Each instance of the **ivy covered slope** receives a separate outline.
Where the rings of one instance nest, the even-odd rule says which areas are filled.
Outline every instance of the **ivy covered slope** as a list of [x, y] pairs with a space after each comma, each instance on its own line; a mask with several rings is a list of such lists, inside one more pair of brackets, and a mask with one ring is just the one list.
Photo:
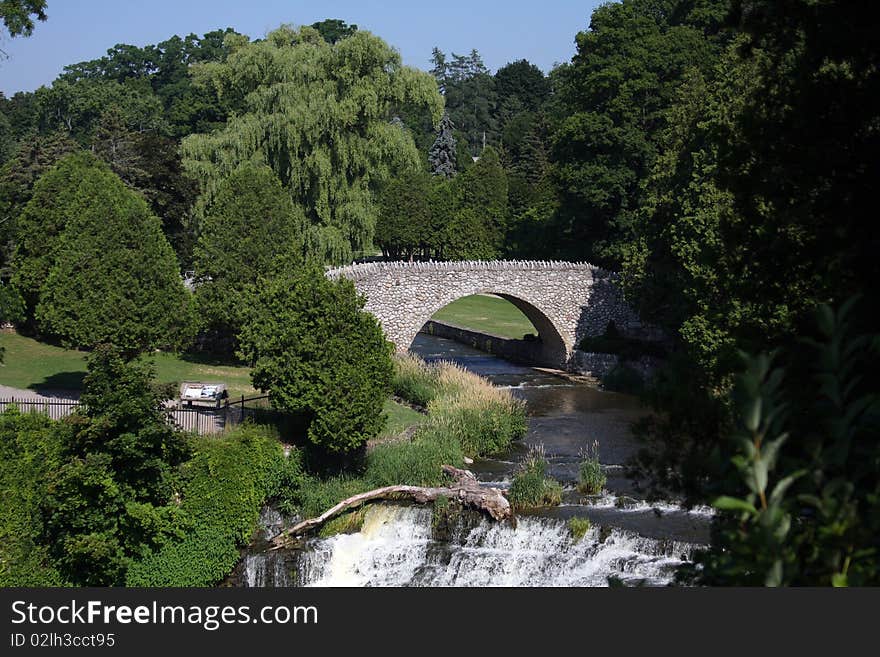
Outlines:
[[247, 543], [255, 530], [260, 508], [283, 482], [299, 477], [299, 463], [295, 452], [288, 460], [284, 457], [281, 444], [272, 430], [254, 425], [245, 425], [219, 439], [214, 437], [196, 439], [195, 456], [183, 466], [183, 481], [180, 508], [184, 519], [181, 536], [129, 568], [126, 580], [127, 586], [214, 586], [231, 572], [240, 556], [239, 548]]

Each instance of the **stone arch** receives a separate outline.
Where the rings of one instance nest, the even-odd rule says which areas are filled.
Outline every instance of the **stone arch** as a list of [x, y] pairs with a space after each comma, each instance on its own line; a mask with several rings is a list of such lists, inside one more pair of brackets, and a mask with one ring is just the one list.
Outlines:
[[437, 310], [460, 298], [479, 293], [496, 294], [514, 303], [533, 323], [542, 339], [538, 360], [556, 367], [567, 367], [577, 344], [584, 335], [600, 335], [611, 318], [621, 330], [639, 326], [637, 319], [619, 295], [613, 274], [589, 264], [552, 261], [452, 261], [448, 262], [379, 262], [356, 264], [327, 271], [330, 278], [343, 277], [349, 278], [366, 301], [365, 309], [376, 316], [387, 336], [401, 353], [407, 351], [417, 333]]
[[557, 367], [566, 361], [569, 349], [560, 330], [537, 303], [527, 300], [521, 295], [499, 291], [494, 288], [478, 288], [473, 291], [462, 292], [457, 291], [443, 298], [443, 300], [426, 307], [414, 320], [401, 343], [397, 345], [399, 351], [409, 350], [418, 334], [429, 320], [444, 307], [462, 298], [479, 294], [493, 294], [508, 301], [518, 308], [530, 321], [538, 333], [538, 342], [532, 352], [531, 360], [536, 364]]

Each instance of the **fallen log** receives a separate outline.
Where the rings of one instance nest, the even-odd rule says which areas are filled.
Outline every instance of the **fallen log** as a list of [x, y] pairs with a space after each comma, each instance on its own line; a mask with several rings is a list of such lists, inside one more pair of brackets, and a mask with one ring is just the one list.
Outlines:
[[282, 548], [296, 542], [297, 537], [317, 528], [333, 518], [346, 511], [372, 501], [409, 499], [422, 504], [434, 501], [442, 497], [459, 502], [487, 513], [494, 519], [499, 521], [513, 518], [512, 507], [500, 489], [481, 487], [473, 473], [444, 464], [441, 470], [455, 478], [454, 484], [447, 487], [424, 487], [405, 485], [395, 485], [383, 487], [352, 496], [340, 502], [320, 515], [300, 522], [292, 527], [285, 530], [273, 539], [274, 549]]

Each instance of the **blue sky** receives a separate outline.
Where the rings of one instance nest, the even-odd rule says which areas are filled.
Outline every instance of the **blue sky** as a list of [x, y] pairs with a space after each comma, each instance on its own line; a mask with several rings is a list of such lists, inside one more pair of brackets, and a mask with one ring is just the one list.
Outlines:
[[175, 34], [202, 33], [229, 26], [255, 39], [283, 23], [308, 24], [327, 18], [340, 18], [377, 34], [400, 51], [405, 64], [428, 69], [432, 47], [436, 46], [447, 53], [468, 54], [473, 47], [480, 51], [487, 66], [493, 71], [510, 61], [525, 58], [547, 71], [556, 63], [568, 61], [575, 52], [574, 35], [588, 26], [589, 16], [599, 1], [547, 0], [543, 2], [521, 0], [493, 1], [437, 0], [431, 2], [391, 0], [327, 0], [323, 2], [287, 0], [47, 0], [48, 22], [38, 23], [32, 37], [10, 39], [3, 29], [0, 46], [10, 57], [0, 63], [0, 91], [10, 96], [17, 91], [31, 91], [53, 80], [66, 64], [98, 58], [118, 42], [141, 46], [158, 43]]

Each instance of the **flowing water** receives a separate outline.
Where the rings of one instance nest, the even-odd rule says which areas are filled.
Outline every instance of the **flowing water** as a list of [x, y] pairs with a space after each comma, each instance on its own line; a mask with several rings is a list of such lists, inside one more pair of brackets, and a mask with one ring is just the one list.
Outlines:
[[[474, 513], [463, 515], [449, 534], [439, 537], [432, 527], [432, 508], [407, 505], [374, 505], [369, 508], [360, 532], [310, 540], [301, 550], [283, 553], [266, 551], [267, 541], [280, 531], [282, 520], [277, 513], [264, 510], [261, 535], [243, 558], [234, 580], [244, 586], [604, 586], [614, 581], [631, 585], [665, 585], [672, 581], [675, 567], [689, 559], [694, 547], [708, 542], [711, 511], [704, 508], [686, 510], [671, 502], [656, 504], [643, 501], [624, 472], [624, 463], [638, 448], [628, 426], [645, 412], [635, 398], [568, 381], [545, 371], [515, 365], [451, 341], [420, 334], [411, 350], [425, 360], [451, 359], [525, 399], [530, 417], [527, 435], [507, 453], [493, 459], [478, 460], [470, 468], [485, 485], [507, 487], [519, 462], [532, 446], [543, 446], [549, 474], [565, 485], [563, 504], [519, 515], [517, 526], [491, 522]], [[584, 450], [596, 440], [599, 445], [599, 458], [608, 479], [603, 495], [584, 497], [576, 491], [578, 469]], [[566, 522], [571, 517], [588, 518], [593, 526], [579, 541], [573, 538]]]

